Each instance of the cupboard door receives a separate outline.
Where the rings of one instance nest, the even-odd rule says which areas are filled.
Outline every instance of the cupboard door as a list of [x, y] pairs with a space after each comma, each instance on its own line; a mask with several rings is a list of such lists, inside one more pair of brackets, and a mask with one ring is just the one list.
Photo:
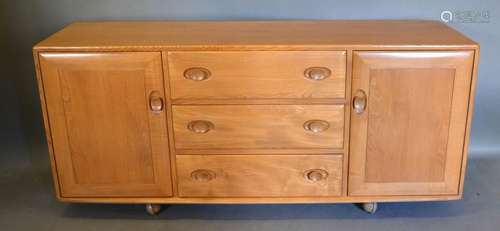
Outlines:
[[117, 52], [115, 53], [40, 53], [40, 60], [43, 86], [45, 94], [56, 168], [62, 197], [158, 197], [172, 195], [166, 121], [163, 102], [164, 96], [161, 56], [160, 52], [141, 52], [133, 53]]
[[349, 186], [349, 195], [454, 195], [458, 194], [470, 87], [472, 73], [473, 51], [393, 52], [384, 52], [367, 51], [353, 53], [353, 66], [350, 155]]

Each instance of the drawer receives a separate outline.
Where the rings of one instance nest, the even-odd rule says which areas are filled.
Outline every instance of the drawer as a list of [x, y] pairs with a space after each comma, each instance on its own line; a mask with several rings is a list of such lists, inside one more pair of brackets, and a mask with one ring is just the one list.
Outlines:
[[194, 99], [198, 98], [210, 99], [241, 98], [254, 99], [285, 98], [345, 98], [346, 51], [249, 51], [247, 52], [170, 52], [168, 56], [169, 62], [169, 76], [171, 83], [171, 98], [176, 99]]
[[179, 196], [184, 197], [279, 197], [302, 196], [340, 196], [342, 185], [342, 155], [337, 155], [184, 155], [176, 157], [178, 188]]
[[173, 120], [175, 147], [179, 149], [235, 149], [242, 148], [247, 149], [252, 148], [256, 149], [275, 148], [320, 148], [343, 149], [344, 130], [344, 105], [202, 105], [198, 106], [176, 105], [173, 109]]

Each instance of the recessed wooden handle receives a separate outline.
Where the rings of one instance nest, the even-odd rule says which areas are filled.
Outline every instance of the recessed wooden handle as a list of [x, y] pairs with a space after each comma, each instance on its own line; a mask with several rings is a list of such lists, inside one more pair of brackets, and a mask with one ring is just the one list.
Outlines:
[[363, 113], [365, 111], [367, 103], [367, 98], [365, 92], [362, 90], [357, 90], [354, 97], [353, 98], [353, 111], [359, 115]]
[[184, 77], [187, 79], [195, 81], [201, 81], [205, 80], [209, 78], [211, 74], [209, 70], [205, 68], [199, 67], [194, 67], [192, 68], [186, 69], [184, 73]]
[[310, 67], [305, 70], [304, 73], [305, 78], [312, 80], [322, 80], [328, 78], [331, 74], [331, 70], [325, 67]]
[[162, 111], [164, 106], [163, 99], [158, 91], [154, 91], [150, 93], [149, 100], [149, 106], [151, 111], [156, 112], [160, 112]]
[[189, 122], [187, 128], [191, 131], [197, 133], [206, 133], [210, 131], [210, 130], [214, 128], [214, 124], [209, 121], [201, 120], [197, 120]]
[[199, 169], [197, 170], [196, 170], [191, 173], [191, 177], [193, 180], [205, 182], [210, 181], [216, 178], [216, 173], [213, 171], [205, 169]]
[[323, 120], [308, 120], [310, 121], [306, 121], [303, 126], [306, 131], [317, 133], [327, 130], [329, 127], [330, 126], [328, 122]]
[[305, 172], [304, 175], [306, 179], [313, 182], [317, 182], [326, 179], [328, 176], [328, 172], [322, 169], [312, 169]]

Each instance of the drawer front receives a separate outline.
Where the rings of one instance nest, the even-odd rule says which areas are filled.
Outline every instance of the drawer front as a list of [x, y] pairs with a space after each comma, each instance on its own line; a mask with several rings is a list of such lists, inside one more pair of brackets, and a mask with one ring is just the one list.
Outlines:
[[345, 98], [346, 51], [254, 51], [252, 52], [169, 52], [169, 76], [171, 83], [171, 95], [173, 99], [190, 99], [203, 98], [207, 99], [242, 98], [250, 99], [283, 98]]
[[184, 197], [279, 197], [302, 196], [337, 196], [341, 195], [342, 179], [342, 155], [216, 155], [182, 155], [176, 157], [179, 196]]
[[246, 149], [253, 148], [321, 148], [342, 149], [344, 132], [344, 105], [219, 105], [185, 106], [173, 106], [173, 118], [175, 145], [176, 149], [235, 149], [242, 148]]

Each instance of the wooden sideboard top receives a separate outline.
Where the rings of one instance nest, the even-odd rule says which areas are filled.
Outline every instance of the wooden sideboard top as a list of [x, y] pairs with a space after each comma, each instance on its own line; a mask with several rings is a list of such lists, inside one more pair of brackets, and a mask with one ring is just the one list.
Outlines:
[[165, 49], [182, 50], [197, 49], [226, 50], [245, 49], [249, 50], [268, 49], [312, 49], [356, 48], [361, 49], [389, 49], [393, 48], [414, 49], [424, 48], [441, 49], [477, 49], [479, 45], [453, 29], [438, 21], [411, 20], [332, 20], [328, 21], [134, 21], [78, 22], [70, 25], [34, 46], [34, 51], [109, 50], [160, 50]]

